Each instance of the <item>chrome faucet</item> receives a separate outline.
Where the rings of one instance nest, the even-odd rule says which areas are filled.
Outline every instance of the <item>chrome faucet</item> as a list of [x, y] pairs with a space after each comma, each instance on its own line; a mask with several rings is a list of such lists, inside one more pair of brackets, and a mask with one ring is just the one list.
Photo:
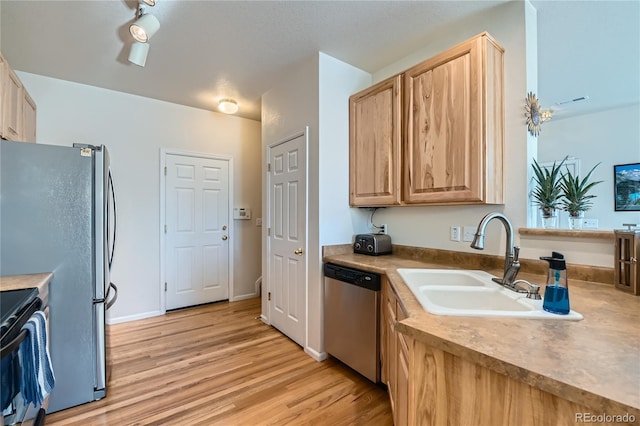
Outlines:
[[493, 278], [494, 281], [515, 291], [519, 291], [517, 287], [514, 283], [517, 274], [520, 268], [520, 263], [518, 259], [520, 247], [514, 246], [513, 227], [511, 223], [507, 217], [501, 213], [497, 212], [492, 212], [483, 217], [479, 224], [472, 243], [471, 247], [475, 249], [484, 250], [484, 235], [487, 224], [493, 219], [499, 219], [503, 224], [506, 230], [507, 237], [505, 259], [503, 278]]

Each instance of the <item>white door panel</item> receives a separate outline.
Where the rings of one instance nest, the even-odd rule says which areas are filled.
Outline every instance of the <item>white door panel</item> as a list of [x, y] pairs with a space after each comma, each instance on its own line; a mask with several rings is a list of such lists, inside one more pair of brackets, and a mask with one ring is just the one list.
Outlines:
[[165, 238], [166, 308], [171, 309], [228, 299], [229, 295], [229, 245], [228, 241], [229, 207], [229, 163], [225, 160], [182, 155], [166, 154], [165, 212], [166, 230]]
[[304, 345], [306, 313], [306, 272], [307, 268], [306, 247], [306, 191], [307, 187], [306, 152], [306, 134], [301, 135], [269, 148], [269, 158], [271, 166], [269, 178], [270, 225], [271, 231], [269, 237], [269, 284], [271, 291], [270, 323], [300, 345]]

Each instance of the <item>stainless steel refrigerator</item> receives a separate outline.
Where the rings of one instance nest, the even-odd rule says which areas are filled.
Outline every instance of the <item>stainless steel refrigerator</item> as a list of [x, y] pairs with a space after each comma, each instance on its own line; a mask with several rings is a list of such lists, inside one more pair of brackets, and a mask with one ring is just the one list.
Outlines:
[[109, 154], [105, 146], [76, 145], [72, 147], [16, 142], [0, 141], [0, 275], [8, 275], [53, 272], [49, 298], [50, 351], [56, 382], [50, 398], [48, 411], [52, 412], [99, 399], [106, 395], [106, 357], [105, 312], [117, 297], [117, 289], [110, 281], [110, 267], [115, 246], [115, 201], [110, 171]]

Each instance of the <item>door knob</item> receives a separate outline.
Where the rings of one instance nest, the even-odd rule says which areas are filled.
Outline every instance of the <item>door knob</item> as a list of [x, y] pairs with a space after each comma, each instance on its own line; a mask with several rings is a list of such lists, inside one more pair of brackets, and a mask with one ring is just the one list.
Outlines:
[[225, 241], [229, 238], [228, 237], [227, 235], [223, 235], [222, 238], [223, 241]]
[[294, 251], [294, 253], [295, 255], [302, 256], [304, 252], [302, 248], [299, 248]]

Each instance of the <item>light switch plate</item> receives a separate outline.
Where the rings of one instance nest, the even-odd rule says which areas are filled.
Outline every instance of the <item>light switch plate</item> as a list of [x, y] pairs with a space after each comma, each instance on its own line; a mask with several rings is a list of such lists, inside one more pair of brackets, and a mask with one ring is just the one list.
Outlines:
[[464, 226], [463, 241], [466, 242], [472, 242], [477, 229], [475, 226]]
[[459, 226], [451, 226], [450, 229], [450, 240], [453, 241], [460, 241], [461, 227]]
[[598, 229], [598, 219], [583, 219], [583, 229]]

